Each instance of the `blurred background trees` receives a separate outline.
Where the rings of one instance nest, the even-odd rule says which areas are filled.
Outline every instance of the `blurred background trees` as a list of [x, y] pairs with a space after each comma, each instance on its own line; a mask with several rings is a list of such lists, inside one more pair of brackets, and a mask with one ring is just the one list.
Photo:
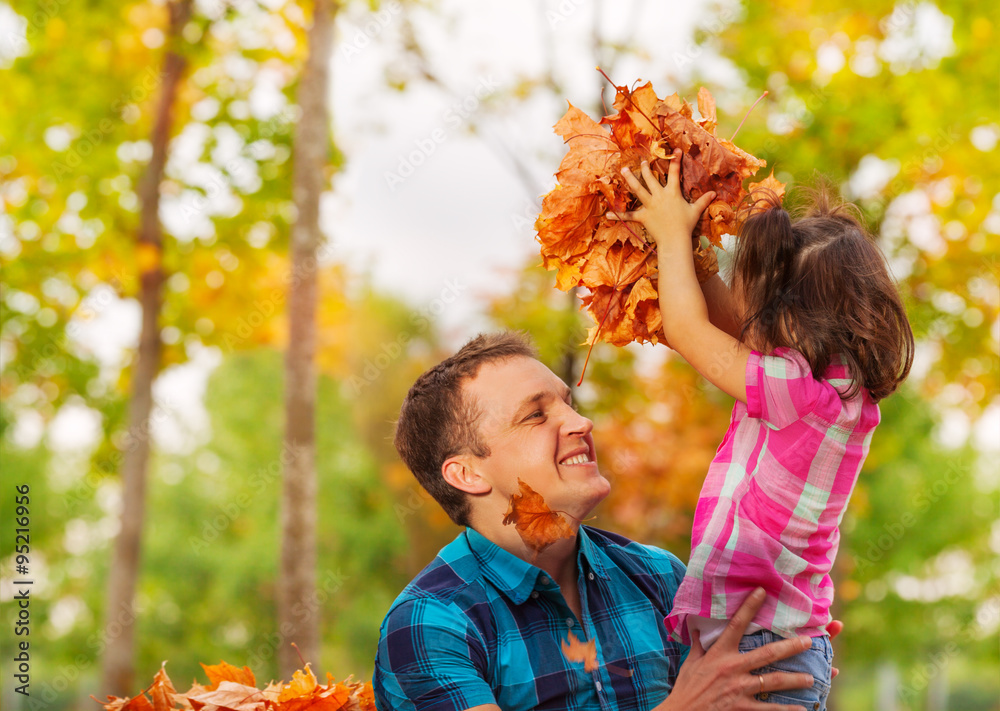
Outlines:
[[[4, 683], [3, 708], [91, 708], [107, 651], [134, 623], [134, 694], [166, 659], [173, 679], [203, 678], [198, 662], [249, 664], [260, 679], [280, 678], [281, 505], [284, 468], [290, 285], [316, 281], [315, 411], [316, 535], [315, 586], [300, 603], [319, 614], [318, 673], [369, 675], [381, 617], [398, 591], [456, 531], [398, 461], [391, 446], [392, 420], [412, 379], [481, 328], [514, 327], [531, 332], [552, 369], [576, 383], [588, 324], [536, 258], [531, 224], [563, 150], [550, 128], [570, 101], [596, 116], [603, 111], [597, 63], [618, 83], [651, 80], [659, 95], [710, 88], [720, 105], [720, 132], [732, 131], [757, 95], [770, 92], [741, 129], [741, 144], [769, 161], [784, 182], [809, 183], [822, 173], [864, 209], [901, 283], [919, 343], [917, 363], [904, 391], [890, 398], [848, 515], [837, 569], [840, 677], [832, 704], [841, 709], [997, 709], [1000, 617], [998, 480], [1000, 192], [997, 18], [960, 2], [706, 3], [683, 8], [651, 3], [336, 3], [328, 129], [337, 139], [321, 158], [316, 259], [292, 259], [294, 137], [307, 118], [302, 91], [313, 3], [197, 0], [171, 40], [171, 2], [86, 3], [24, 0], [0, 6], [0, 63], [6, 100], [0, 108], [0, 459], [5, 486], [28, 482], [32, 493], [32, 698], [23, 699]], [[730, 403], [665, 349], [597, 347], [576, 397], [595, 422], [600, 462], [615, 487], [593, 523], [688, 556], [690, 517], [703, 475], [728, 422]], [[106, 595], [123, 501], [124, 463], [137, 442], [151, 444], [134, 610], [111, 608]], [[161, 349], [147, 427], [128, 420], [138, 377], [142, 274], [163, 269], [157, 334]], [[156, 195], [163, 248], [138, 241], [143, 213], [142, 183], [157, 155], [155, 131], [169, 50], [184, 61]], [[347, 256], [341, 244], [386, 243], [391, 253], [419, 248], [406, 279], [428, 284], [418, 299]], [[11, 619], [12, 537], [0, 537], [4, 620]], [[497, 267], [489, 242], [514, 243], [522, 256]], [[470, 263], [483, 269], [436, 281], [441, 265]], [[386, 228], [386, 213], [403, 213], [405, 235]], [[7, 661], [14, 637], [4, 633], [0, 655]], [[394, 155], [386, 135], [404, 135]], [[6, 522], [14, 499], [0, 496]]]

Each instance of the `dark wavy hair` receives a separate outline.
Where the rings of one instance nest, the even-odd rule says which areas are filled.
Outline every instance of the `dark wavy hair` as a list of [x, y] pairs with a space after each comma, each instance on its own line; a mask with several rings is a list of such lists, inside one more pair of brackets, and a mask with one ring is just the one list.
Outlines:
[[508, 331], [479, 335], [467, 342], [458, 352], [422, 374], [410, 389], [402, 405], [395, 429], [394, 444], [401, 458], [427, 492], [439, 503], [454, 523], [463, 526], [468, 525], [469, 507], [468, 495], [452, 486], [443, 478], [442, 467], [445, 460], [457, 454], [470, 453], [477, 457], [487, 457], [491, 453], [478, 430], [479, 406], [463, 394], [463, 383], [476, 377], [481, 367], [485, 364], [516, 357], [537, 358], [537, 353], [529, 338], [521, 332]]
[[807, 200], [795, 219], [770, 195], [758, 197], [739, 232], [731, 265], [732, 286], [741, 293], [744, 310], [740, 340], [759, 349], [791, 347], [804, 355], [817, 379], [821, 377], [835, 355], [841, 354], [850, 370], [853, 384], [840, 395], [849, 400], [864, 386], [876, 402], [891, 394], [906, 377], [913, 362], [914, 339], [907, 315], [884, 256], [861, 219], [859, 210], [850, 203], [833, 204], [828, 186], [806, 191]]

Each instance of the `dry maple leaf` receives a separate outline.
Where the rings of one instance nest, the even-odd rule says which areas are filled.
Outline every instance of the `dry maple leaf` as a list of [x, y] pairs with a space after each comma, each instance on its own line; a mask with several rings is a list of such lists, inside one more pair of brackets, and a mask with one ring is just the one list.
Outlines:
[[186, 696], [195, 710], [214, 711], [218, 709], [226, 709], [230, 711], [260, 711], [266, 707], [266, 700], [262, 692], [255, 687], [228, 680], [219, 681], [217, 688], [213, 690], [204, 691], [198, 694]]
[[585, 672], [589, 673], [595, 671], [598, 667], [596, 645], [596, 637], [586, 641], [581, 641], [576, 638], [574, 634], [570, 632], [568, 635], [568, 643], [562, 640], [561, 645], [562, 652], [568, 661], [575, 662], [583, 662]]
[[[734, 234], [751, 209], [745, 207], [744, 181], [754, 176], [766, 163], [717, 135], [718, 121], [715, 102], [709, 90], [701, 88], [696, 99], [701, 118], [696, 120], [691, 105], [676, 94], [659, 99], [649, 82], [635, 89], [616, 85], [615, 113], [596, 122], [572, 104], [554, 127], [568, 148], [556, 174], [557, 184], [543, 199], [542, 209], [535, 224], [544, 267], [557, 271], [556, 286], [564, 291], [581, 285], [589, 290], [582, 303], [597, 325], [589, 330], [588, 343], [604, 340], [615, 345], [664, 341], [657, 291], [658, 268], [654, 246], [649, 244], [642, 224], [609, 220], [606, 214], [635, 210], [639, 205], [620, 174], [624, 167], [639, 175], [641, 162], [648, 162], [654, 175], [663, 183], [674, 149], [681, 150], [681, 189], [690, 202], [713, 190], [717, 195], [700, 220], [691, 237], [700, 281], [719, 271], [713, 250], [700, 248], [700, 236], [719, 247], [724, 234]], [[780, 201], [785, 187], [771, 176], [748, 187], [772, 193]]]
[[536, 492], [518, 477], [519, 493], [511, 495], [508, 509], [503, 519], [503, 525], [514, 524], [522, 540], [534, 553], [534, 558], [557, 540], [564, 538], [572, 538], [575, 534], [574, 530], [559, 513], [550, 509], [541, 495]]

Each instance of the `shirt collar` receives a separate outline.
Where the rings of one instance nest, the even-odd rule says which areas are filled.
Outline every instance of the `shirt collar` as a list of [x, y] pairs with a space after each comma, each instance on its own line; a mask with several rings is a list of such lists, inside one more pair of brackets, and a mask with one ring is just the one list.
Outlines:
[[[552, 585], [544, 571], [498, 546], [471, 527], [467, 527], [465, 533], [467, 544], [478, 562], [483, 575], [501, 592], [517, 604], [523, 604], [536, 588], [545, 588]], [[586, 532], [586, 527], [580, 525], [578, 535], [578, 565], [581, 572], [585, 569], [584, 562], [596, 574], [604, 578], [608, 577], [601, 551], [590, 539]]]
[[606, 557], [604, 553], [591, 539], [588, 533], [588, 527], [582, 525], [579, 527], [578, 564], [582, 571], [584, 560], [589, 565], [591, 570], [599, 576], [603, 578], [608, 578], [609, 576], [604, 563]]

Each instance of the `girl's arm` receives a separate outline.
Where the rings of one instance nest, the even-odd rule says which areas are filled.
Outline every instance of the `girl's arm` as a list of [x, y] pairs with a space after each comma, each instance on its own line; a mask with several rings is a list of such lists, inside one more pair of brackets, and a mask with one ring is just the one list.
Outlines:
[[742, 402], [746, 402], [746, 386], [745, 371], [750, 349], [710, 321], [707, 304], [696, 276], [691, 247], [691, 234], [703, 211], [715, 196], [714, 192], [708, 192], [691, 205], [684, 199], [680, 187], [680, 152], [676, 150], [669, 167], [666, 186], [661, 186], [645, 162], [641, 168], [645, 186], [627, 169], [623, 170], [624, 178], [644, 207], [619, 217], [641, 222], [657, 245], [659, 269], [659, 299], [665, 335], [670, 346], [679, 353], [704, 377], [721, 389]]

